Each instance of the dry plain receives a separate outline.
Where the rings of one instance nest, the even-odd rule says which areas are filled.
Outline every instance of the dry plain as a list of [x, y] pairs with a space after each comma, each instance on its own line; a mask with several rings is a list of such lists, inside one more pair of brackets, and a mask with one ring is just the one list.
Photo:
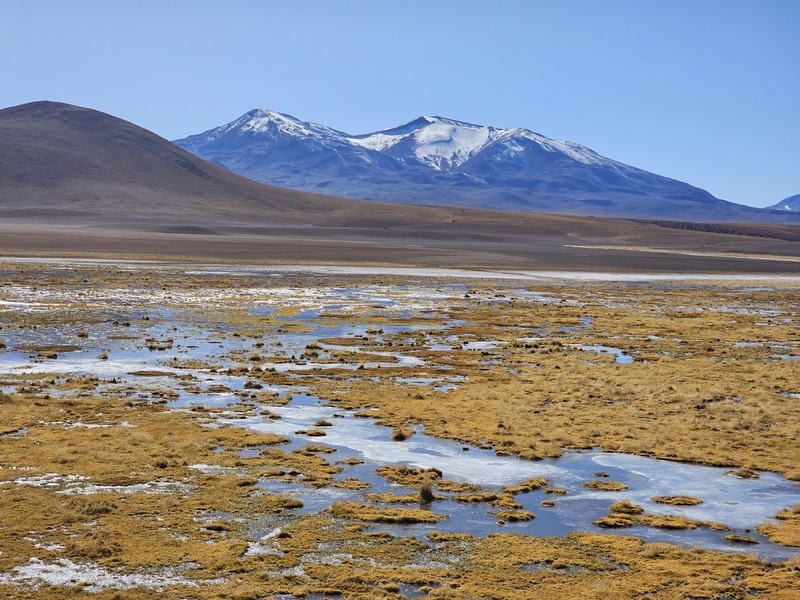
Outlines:
[[[798, 313], [800, 282], [795, 276], [623, 276], [442, 274], [434, 270], [348, 269], [52, 260], [3, 260], [0, 294], [0, 596], [12, 598], [145, 598], [321, 598], [325, 597], [560, 598], [795, 598], [800, 592], [800, 399]], [[734, 494], [712, 520], [696, 517], [716, 505], [705, 472], [745, 491], [774, 479], [784, 494], [772, 513], [751, 524], [741, 519], [751, 508]], [[599, 456], [604, 469], [571, 471], [559, 464]], [[662, 459], [649, 477], [623, 466], [637, 459]], [[603, 511], [563, 530], [586, 506]], [[674, 467], [686, 468], [686, 479], [657, 480]]]

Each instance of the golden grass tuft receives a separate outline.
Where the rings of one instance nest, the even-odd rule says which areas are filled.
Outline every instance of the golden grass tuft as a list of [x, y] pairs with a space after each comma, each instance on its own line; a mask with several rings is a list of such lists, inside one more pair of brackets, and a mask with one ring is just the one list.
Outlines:
[[375, 470], [377, 474], [391, 482], [411, 487], [420, 485], [424, 481], [430, 478], [438, 479], [442, 477], [442, 472], [434, 468], [423, 469], [419, 468], [414, 468], [402, 465], [389, 465], [379, 467]]
[[651, 501], [655, 503], [680, 506], [692, 506], [702, 504], [704, 500], [690, 496], [679, 496], [659, 496], [651, 498]]
[[613, 513], [617, 513], [626, 514], [630, 515], [641, 514], [643, 511], [642, 507], [626, 499], [620, 501], [613, 504], [609, 507], [609, 511]]
[[399, 495], [388, 492], [382, 493], [366, 493], [362, 495], [364, 499], [374, 503], [378, 503], [415, 504], [420, 502], [421, 494], [411, 494]]
[[109, 558], [120, 553], [122, 549], [122, 546], [119, 539], [114, 536], [101, 532], [93, 532], [77, 538], [68, 542], [64, 549], [65, 554], [75, 558], [96, 560]]
[[751, 467], [745, 466], [737, 470], [733, 471], [727, 471], [725, 474], [733, 476], [742, 479], [756, 479], [760, 478], [760, 474]]
[[763, 535], [767, 536], [772, 542], [794, 547], [800, 547], [800, 503], [775, 514], [775, 518], [779, 520], [778, 524], [769, 522], [762, 524], [757, 527], [757, 531]]
[[616, 492], [628, 489], [630, 486], [621, 482], [610, 480], [595, 480], [583, 483], [583, 487], [595, 491], [609, 491]]
[[397, 441], [404, 441], [414, 435], [416, 433], [413, 429], [406, 427], [396, 427], [393, 431], [392, 436], [392, 440]]
[[740, 544], [752, 544], [754, 545], [760, 543], [757, 539], [751, 536], [745, 536], [734, 534], [730, 534], [725, 536], [724, 534], [723, 539], [729, 542]]
[[635, 520], [640, 524], [656, 528], [673, 530], [690, 529], [696, 529], [699, 524], [695, 521], [691, 520], [679, 515], [638, 515]]
[[429, 503], [434, 501], [436, 499], [433, 490], [433, 482], [431, 479], [427, 479], [420, 485], [419, 496], [421, 502]]
[[631, 515], [618, 513], [619, 514], [612, 514], [596, 519], [593, 524], [603, 528], [624, 528], [634, 526], [634, 520]]
[[516, 510], [512, 511], [500, 511], [493, 514], [500, 520], [507, 522], [526, 522], [535, 519], [536, 515], [526, 510]]
[[458, 494], [453, 496], [452, 500], [462, 503], [488, 503], [496, 501], [499, 498], [498, 494], [491, 492], [483, 492], [481, 493], [474, 493]]
[[447, 518], [443, 515], [436, 514], [426, 510], [402, 508], [385, 509], [350, 501], [341, 501], [333, 504], [328, 510], [335, 517], [365, 521], [369, 522], [406, 524], [417, 523], [436, 523]]
[[427, 534], [425, 537], [434, 542], [444, 542], [471, 540], [473, 537], [470, 533], [465, 533], [441, 532], [435, 531]]

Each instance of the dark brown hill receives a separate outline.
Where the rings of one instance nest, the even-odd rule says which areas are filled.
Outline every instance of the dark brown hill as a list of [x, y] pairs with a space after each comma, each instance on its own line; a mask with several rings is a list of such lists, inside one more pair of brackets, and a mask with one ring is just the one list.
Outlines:
[[[798, 227], [780, 231], [780, 236], [745, 224], [725, 231], [694, 229], [689, 231], [622, 219], [609, 219], [413, 205], [345, 199], [273, 187], [246, 179], [194, 156], [153, 133], [128, 122], [94, 110], [50, 102], [37, 102], [0, 110], [0, 252], [160, 254], [245, 260], [378, 262], [394, 264], [496, 266], [537, 269], [694, 270], [794, 272], [800, 269], [800, 263], [780, 260], [743, 261], [729, 254], [740, 253], [799, 256]], [[704, 258], [684, 254], [684, 250], [704, 252]], [[658, 254], [645, 251], [658, 246]]]
[[21, 213], [31, 211], [41, 214], [52, 211], [59, 215], [80, 214], [123, 220], [142, 217], [193, 218], [203, 221], [224, 218], [236, 220], [259, 216], [266, 221], [301, 222], [313, 214], [325, 214], [333, 202], [330, 198], [257, 184], [195, 157], [153, 133], [126, 121], [94, 110], [54, 102], [36, 102], [0, 110], [0, 210]]

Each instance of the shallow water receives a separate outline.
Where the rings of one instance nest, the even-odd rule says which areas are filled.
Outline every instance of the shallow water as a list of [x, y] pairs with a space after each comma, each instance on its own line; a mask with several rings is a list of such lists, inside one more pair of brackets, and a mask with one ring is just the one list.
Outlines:
[[[721, 540], [726, 533], [705, 529], [668, 531], [639, 526], [618, 531], [623, 535], [732, 552], [755, 552], [774, 561], [800, 555], [800, 550], [778, 546], [750, 531], [782, 509], [800, 502], [800, 486], [772, 473], [762, 473], [760, 479], [742, 480], [726, 475], [724, 470], [599, 451], [568, 451], [559, 459], [530, 462], [465, 445], [459, 442], [428, 437], [421, 428], [403, 443], [391, 440], [392, 429], [377, 425], [374, 420], [328, 406], [322, 398], [302, 393], [302, 371], [332, 367], [356, 369], [359, 364], [260, 361], [253, 365], [298, 374], [297, 385], [262, 389], [280, 394], [293, 394], [293, 401], [283, 407], [269, 406], [269, 411], [282, 417], [278, 421], [257, 416], [226, 418], [224, 409], [241, 401], [246, 376], [177, 367], [174, 362], [190, 358], [219, 364], [222, 369], [240, 364], [253, 349], [253, 339], [229, 335], [203, 323], [186, 324], [177, 310], [152, 309], [152, 322], [131, 321], [130, 328], [106, 323], [92, 326], [88, 338], [79, 338], [76, 331], [51, 326], [33, 330], [4, 330], [11, 349], [0, 354], [0, 374], [47, 373], [115, 378], [125, 385], [174, 391], [169, 405], [178, 408], [197, 403], [220, 409], [220, 422], [257, 431], [278, 433], [290, 438], [290, 449], [310, 442], [332, 446], [338, 450], [327, 458], [335, 462], [354, 456], [366, 461], [361, 465], [346, 467], [337, 479], [355, 477], [372, 485], [371, 492], [410, 493], [416, 491], [386, 482], [374, 473], [380, 465], [398, 464], [442, 470], [446, 479], [479, 484], [492, 491], [534, 477], [547, 477], [550, 486], [566, 489], [566, 496], [547, 496], [539, 490], [515, 498], [538, 517], [530, 522], [499, 525], [492, 506], [463, 504], [450, 499], [434, 502], [429, 509], [449, 517], [437, 525], [379, 526], [400, 535], [423, 535], [433, 530], [462, 531], [481, 536], [495, 531], [514, 531], [538, 536], [561, 535], [576, 531], [600, 531], [591, 521], [607, 514], [610, 504], [624, 498], [641, 505], [647, 513], [683, 515], [692, 519], [721, 522], [760, 541], [760, 545], [743, 547]], [[380, 310], [396, 308], [393, 298], [340, 288], [322, 298], [306, 297], [307, 306], [297, 316], [280, 318], [282, 323], [310, 325], [309, 332], [283, 332], [277, 328], [262, 340], [267, 346], [279, 342], [286, 355], [301, 354], [308, 344], [321, 338], [360, 337], [367, 335], [368, 326], [325, 321], [325, 311], [346, 312], [354, 303]], [[323, 510], [339, 499], [362, 500], [362, 492], [335, 488], [310, 488], [299, 482], [264, 480], [262, 485], [271, 491], [284, 492], [302, 499], [305, 513]], [[231, 392], [191, 394], [176, 377], [130, 377], [131, 371], [160, 370], [188, 377], [200, 387], [224, 384]], [[36, 353], [14, 351], [15, 345], [81, 345], [80, 351], [61, 352], [56, 360], [36, 358]], [[595, 492], [581, 486], [601, 470], [609, 473], [609, 478], [631, 486], [623, 492]], [[688, 495], [703, 498], [703, 504], [692, 507], [669, 506], [653, 503], [650, 498], [664, 495]], [[376, 336], [444, 330], [441, 324], [399, 326], [396, 321]], [[409, 353], [373, 353], [391, 360], [367, 364], [421, 366], [423, 360]], [[396, 379], [399, 383], [447, 388], [459, 382], [443, 377]], [[496, 342], [481, 340], [463, 341], [456, 335], [443, 340], [477, 352], [491, 349]], [[588, 352], [610, 352], [622, 365], [634, 360], [620, 349], [598, 345], [577, 347]], [[294, 432], [312, 428], [320, 417], [332, 422], [324, 437], [308, 437]], [[145, 336], [174, 339], [171, 349], [150, 350], [142, 344]], [[431, 298], [464, 293], [459, 289], [410, 296], [422, 305]], [[38, 304], [5, 302], [5, 310], [30, 310]], [[451, 347], [430, 339], [423, 348], [446, 351]], [[253, 303], [253, 311], [267, 315], [274, 306]], [[356, 346], [341, 347], [322, 344], [322, 353], [338, 348], [367, 351]], [[554, 499], [555, 507], [547, 508], [540, 505], [543, 499]], [[100, 350], [108, 350], [109, 360], [98, 360]], [[109, 297], [110, 303], [123, 303], [125, 298]], [[537, 301], [550, 302], [550, 296], [534, 296]], [[588, 317], [581, 322], [582, 327], [592, 326]], [[255, 350], [267, 354], [268, 347]]]
[[634, 358], [626, 354], [621, 349], [617, 348], [600, 345], [577, 345], [575, 347], [586, 352], [609, 353], [615, 356], [615, 362], [619, 364], [629, 364], [633, 363]]
[[[445, 479], [481, 485], [494, 492], [532, 477], [547, 477], [550, 486], [568, 490], [565, 496], [547, 496], [541, 490], [515, 496], [517, 501], [538, 517], [531, 522], [499, 525], [494, 514], [500, 510], [487, 504], [473, 505], [448, 500], [434, 502], [430, 509], [450, 518], [435, 525], [377, 526], [400, 535], [421, 535], [438, 530], [484, 535], [500, 531], [513, 531], [538, 536], [563, 535], [576, 531], [600, 531], [591, 522], [607, 514], [609, 505], [624, 498], [643, 506], [645, 513], [679, 515], [695, 520], [721, 522], [743, 534], [758, 538], [759, 546], [741, 546], [721, 539], [732, 531], [715, 532], [708, 529], [669, 531], [640, 526], [605, 533], [632, 535], [648, 540], [699, 546], [720, 551], [755, 552], [774, 561], [800, 555], [800, 550], [778, 546], [750, 530], [800, 499], [800, 486], [774, 473], [762, 473], [759, 479], [739, 479], [725, 474], [728, 469], [699, 466], [595, 450], [566, 452], [561, 458], [535, 462], [497, 455], [492, 451], [478, 449], [450, 440], [431, 438], [420, 431], [402, 443], [391, 440], [392, 428], [380, 426], [373, 420], [331, 407], [312, 395], [300, 395], [284, 407], [269, 407], [281, 420], [266, 420], [257, 416], [221, 421], [255, 431], [279, 433], [293, 440], [288, 448], [301, 447], [310, 442], [332, 446], [338, 452], [327, 457], [336, 463], [355, 456], [366, 463], [346, 468], [338, 479], [354, 477], [371, 484], [370, 492], [413, 493], [417, 491], [387, 482], [373, 473], [378, 466], [392, 464], [441, 469]], [[287, 493], [304, 501], [304, 512], [317, 512], [343, 499], [362, 501], [362, 492], [333, 488], [308, 488], [299, 483], [265, 480], [261, 485], [273, 492]], [[599, 470], [609, 473], [609, 479], [630, 485], [630, 489], [620, 492], [591, 491], [583, 487]], [[651, 497], [686, 494], [704, 500], [699, 506], [670, 506], [651, 502]], [[320, 417], [329, 420], [333, 425], [324, 428], [326, 436], [310, 438], [294, 432], [311, 428]], [[543, 499], [554, 499], [555, 508], [540, 506]]]

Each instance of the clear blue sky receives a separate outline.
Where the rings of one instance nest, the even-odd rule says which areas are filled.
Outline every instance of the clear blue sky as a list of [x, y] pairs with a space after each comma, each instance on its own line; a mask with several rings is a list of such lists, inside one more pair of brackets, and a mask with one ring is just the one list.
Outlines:
[[483, 0], [218, 0], [0, 0], [0, 108], [45, 98], [90, 107], [130, 120], [172, 140], [231, 121], [252, 108], [269, 108], [356, 134], [394, 126], [426, 113], [500, 127], [525, 127], [550, 137], [578, 142], [614, 159], [699, 186], [724, 199], [761, 207], [800, 191], [800, 0]]

